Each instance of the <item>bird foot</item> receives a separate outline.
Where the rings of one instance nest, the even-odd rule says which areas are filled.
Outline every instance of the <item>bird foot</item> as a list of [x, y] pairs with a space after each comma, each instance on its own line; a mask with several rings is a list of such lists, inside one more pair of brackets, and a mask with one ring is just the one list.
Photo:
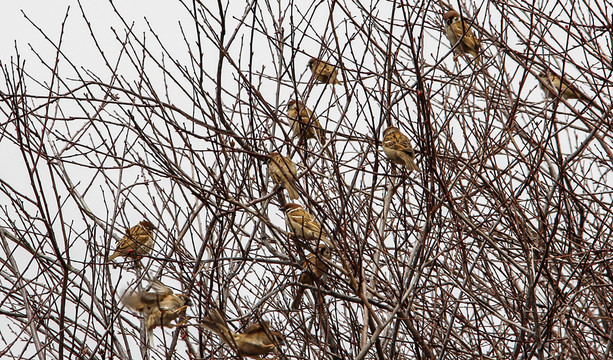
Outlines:
[[173, 311], [175, 313], [180, 313], [188, 308], [188, 305], [184, 305], [184, 306], [178, 308]]

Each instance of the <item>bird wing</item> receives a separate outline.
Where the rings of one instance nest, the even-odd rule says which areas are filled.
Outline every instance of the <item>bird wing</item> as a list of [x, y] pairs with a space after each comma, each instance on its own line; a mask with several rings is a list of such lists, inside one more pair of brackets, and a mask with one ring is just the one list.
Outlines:
[[575, 97], [579, 99], [581, 99], [585, 98], [585, 97], [578, 87], [577, 87], [573, 84], [566, 78], [557, 78], [558, 82], [554, 82], [556, 90], [561, 90], [557, 88], [562, 81], [561, 92], [568, 97]]
[[459, 40], [464, 34], [462, 41], [465, 45], [467, 47], [471, 49], [478, 49], [480, 45], [480, 41], [476, 37], [470, 26], [468, 26], [466, 22], [462, 20], [455, 22], [451, 24], [451, 28]]
[[309, 218], [305, 217], [302, 226], [305, 229], [310, 230], [316, 233], [317, 233], [321, 231], [321, 225], [310, 216], [310, 214], [309, 213]]
[[123, 298], [122, 299], [122, 303], [127, 306], [139, 312], [143, 312], [146, 306], [146, 304], [141, 301], [141, 295], [139, 294], [133, 293], [131, 294], [125, 294]]
[[383, 146], [390, 148], [394, 150], [406, 152], [410, 155], [414, 155], [413, 149], [407, 136], [399, 132], [394, 132], [384, 139]]
[[127, 250], [131, 249], [135, 249], [137, 246], [136, 242], [134, 237], [130, 235], [129, 228], [125, 236], [118, 242], [116, 250], [118, 252], [123, 253]]
[[123, 253], [127, 250], [131, 249], [136, 251], [142, 248], [147, 251], [148, 251], [151, 246], [152, 237], [149, 231], [140, 225], [135, 226], [127, 229], [125, 235], [118, 243], [116, 251]]
[[294, 180], [297, 176], [297, 170], [295, 166], [291, 160], [287, 158], [282, 156], [277, 156], [274, 160], [278, 168], [283, 176], [288, 179]]
[[168, 287], [159, 281], [155, 280], [150, 283], [151, 288], [154, 292], [159, 295], [163, 295], [167, 296], [173, 294], [173, 291]]
[[237, 334], [230, 330], [225, 321], [217, 309], [211, 309], [209, 316], [204, 317], [202, 320], [201, 325], [210, 330], [220, 335], [224, 342], [233, 347], [236, 348], [237, 346], [235, 339]]
[[184, 307], [185, 303], [185, 301], [182, 297], [172, 294], [173, 295], [168, 295], [162, 298], [161, 302], [160, 300], [159, 308], [163, 310], [169, 311], [173, 311], [173, 312], [180, 308]]
[[266, 332], [266, 330], [269, 326], [269, 322], [267, 321], [260, 321], [262, 322], [257, 322], [249, 325], [244, 331], [243, 334], [250, 334], [258, 332]]
[[316, 67], [316, 70], [317, 74], [327, 77], [330, 77], [334, 71], [334, 67], [332, 65], [319, 61]]

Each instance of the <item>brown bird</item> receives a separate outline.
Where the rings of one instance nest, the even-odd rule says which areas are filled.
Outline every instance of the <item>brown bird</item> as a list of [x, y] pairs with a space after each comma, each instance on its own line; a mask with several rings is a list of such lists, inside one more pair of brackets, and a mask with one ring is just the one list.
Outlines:
[[216, 309], [213, 309], [208, 317], [203, 318], [202, 326], [220, 335], [224, 342], [236, 350], [242, 356], [247, 356], [253, 358], [260, 359], [271, 351], [284, 343], [284, 337], [280, 332], [274, 331], [269, 329], [269, 322], [263, 321], [249, 325], [243, 333], [237, 333], [229, 329], [226, 322]]
[[453, 48], [461, 39], [460, 44], [455, 48], [456, 54], [465, 54], [467, 53], [473, 56], [477, 65], [479, 65], [480, 61], [479, 52], [480, 54], [480, 42], [477, 38], [469, 25], [470, 21], [464, 20], [461, 18], [459, 13], [454, 10], [450, 10], [443, 15], [445, 26], [445, 33]]
[[146, 220], [144, 220], [135, 226], [127, 229], [125, 236], [119, 241], [116, 249], [112, 255], [108, 259], [109, 262], [120, 256], [128, 257], [136, 260], [141, 257], [148, 254], [154, 246], [153, 231], [155, 227], [152, 223]]
[[286, 189], [291, 200], [299, 199], [299, 194], [296, 188], [297, 174], [296, 167], [292, 160], [277, 153], [273, 152], [268, 155], [268, 162], [269, 172], [274, 183]]
[[285, 212], [285, 217], [286, 223], [296, 236], [308, 241], [315, 241], [322, 240], [327, 243], [330, 244], [325, 232], [319, 223], [315, 220], [311, 214], [306, 211], [303, 207], [295, 203], [288, 203], [280, 207], [281, 210]]
[[150, 285], [153, 292], [143, 291], [124, 296], [122, 302], [127, 306], [138, 312], [144, 314], [146, 326], [149, 336], [151, 339], [153, 329], [158, 326], [172, 327], [179, 326], [170, 323], [183, 314], [186, 308], [192, 304], [189, 298], [183, 294], [174, 294], [170, 288], [158, 281], [154, 281]]
[[383, 136], [384, 136], [382, 144], [383, 149], [388, 158], [394, 163], [405, 166], [410, 171], [414, 170], [420, 172], [414, 161], [415, 157], [415, 153], [406, 135], [402, 134], [398, 128], [391, 126], [384, 131]]
[[324, 145], [326, 141], [325, 132], [321, 125], [310, 109], [305, 104], [300, 101], [290, 100], [287, 105], [288, 109], [288, 113], [287, 114], [294, 137], [303, 137], [307, 139], [315, 139], [320, 142], [321, 145]]
[[337, 79], [338, 71], [334, 66], [328, 63], [323, 61], [316, 58], [311, 58], [309, 61], [307, 66], [311, 69], [312, 73], [312, 78], [321, 83], [338, 84], [342, 83]]
[[[552, 73], [541, 72], [539, 75], [539, 79], [540, 81], [539, 85], [544, 91], [546, 96], [550, 98], [554, 98], [561, 93], [561, 97], [565, 99], [587, 99], [585, 95], [578, 89], [571, 84], [569, 84], [558, 76]], [[557, 91], [553, 94], [549, 89], [545, 87], [545, 83]]]
[[[300, 283], [308, 285], [313, 285], [317, 279], [321, 279], [323, 275], [327, 272], [329, 267], [326, 260], [330, 261], [330, 251], [327, 245], [321, 243], [318, 247], [317, 252], [309, 255], [303, 265], [304, 270], [300, 276], [299, 281]], [[291, 305], [291, 309], [298, 309], [305, 291], [305, 287], [300, 287], [297, 291], [297, 293]]]

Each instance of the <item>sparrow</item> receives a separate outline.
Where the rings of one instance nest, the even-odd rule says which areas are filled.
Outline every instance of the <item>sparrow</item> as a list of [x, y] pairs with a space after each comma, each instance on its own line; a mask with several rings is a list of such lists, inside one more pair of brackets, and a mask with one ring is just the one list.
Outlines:
[[294, 137], [302, 136], [307, 139], [315, 139], [323, 145], [326, 141], [325, 132], [317, 119], [306, 105], [300, 101], [290, 100], [287, 105], [288, 111], [287, 115]]
[[274, 183], [286, 189], [290, 199], [294, 200], [299, 198], [299, 194], [296, 188], [297, 172], [296, 167], [292, 160], [278, 153], [274, 152], [268, 155], [268, 164], [269, 172]]
[[[539, 79], [540, 81], [539, 85], [544, 91], [546, 96], [550, 98], [555, 98], [557, 94], [561, 93], [561, 97], [565, 99], [586, 99], [585, 95], [582, 94], [577, 88], [563, 80], [558, 76], [552, 73], [541, 72], [539, 75]], [[555, 94], [551, 92], [544, 86], [544, 83], [549, 84], [548, 85], [556, 90]]]
[[285, 217], [286, 223], [296, 236], [308, 241], [317, 241], [321, 238], [324, 242], [329, 243], [325, 231], [318, 222], [314, 220], [313, 216], [309, 213], [301, 206], [295, 203], [288, 203], [280, 207], [281, 210], [285, 212]]
[[214, 309], [209, 316], [203, 318], [201, 325], [206, 328], [220, 335], [224, 342], [238, 351], [239, 355], [253, 358], [260, 359], [278, 346], [284, 344], [284, 338], [281, 333], [269, 329], [269, 322], [263, 321], [249, 325], [243, 333], [237, 333], [229, 329], [225, 321], [218, 311]]
[[307, 66], [311, 69], [312, 73], [312, 78], [319, 83], [340, 84], [342, 83], [337, 79], [338, 71], [334, 66], [328, 63], [323, 61], [316, 58], [311, 58], [309, 61]]
[[172, 327], [179, 326], [170, 323], [184, 313], [185, 309], [192, 304], [189, 298], [183, 294], [174, 294], [170, 288], [158, 281], [154, 281], [150, 284], [152, 291], [143, 291], [124, 296], [122, 302], [127, 306], [144, 315], [146, 327], [150, 339], [151, 339], [154, 328], [158, 326]]
[[[327, 272], [329, 267], [326, 261], [330, 259], [330, 251], [327, 245], [321, 243], [318, 247], [317, 252], [309, 255], [303, 265], [304, 270], [298, 279], [301, 284], [312, 285], [317, 280], [321, 278]], [[298, 309], [305, 291], [305, 287], [299, 287], [291, 305], [291, 309]]]
[[127, 229], [125, 236], [119, 241], [116, 249], [112, 255], [108, 259], [109, 262], [120, 256], [129, 257], [136, 260], [140, 257], [148, 254], [154, 246], [153, 231], [155, 227], [152, 223], [146, 220], [144, 220], [135, 226]]
[[405, 166], [410, 171], [414, 170], [420, 172], [414, 161], [415, 157], [415, 153], [406, 135], [402, 134], [398, 128], [390, 126], [383, 133], [384, 138], [383, 139], [382, 146], [384, 151], [387, 156], [393, 163]]
[[463, 20], [460, 16], [459, 13], [454, 10], [450, 10], [443, 15], [445, 26], [445, 34], [451, 43], [452, 47], [455, 47], [458, 41], [462, 39], [460, 44], [455, 48], [456, 53], [463, 54], [467, 53], [473, 56], [477, 65], [480, 63], [479, 52], [480, 54], [480, 42], [477, 38], [469, 25], [470, 21]]

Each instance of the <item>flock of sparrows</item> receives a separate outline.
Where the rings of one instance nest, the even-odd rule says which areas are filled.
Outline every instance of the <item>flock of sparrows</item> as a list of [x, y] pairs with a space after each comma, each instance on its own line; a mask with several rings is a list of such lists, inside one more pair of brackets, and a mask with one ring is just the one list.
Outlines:
[[[303, 271], [298, 280], [300, 284], [311, 286], [322, 280], [328, 271], [331, 257], [331, 249], [335, 248], [328, 234], [309, 212], [300, 205], [293, 202], [281, 204], [280, 209], [284, 211], [286, 224], [298, 241], [302, 241], [305, 248], [312, 250], [303, 265]], [[186, 308], [192, 305], [189, 298], [182, 294], [174, 294], [171, 289], [160, 282], [154, 280], [150, 285], [152, 291], [142, 291], [124, 295], [122, 300], [125, 305], [144, 315], [146, 327], [150, 337], [154, 328], [158, 326], [172, 327], [178, 326], [171, 323], [185, 315]], [[212, 309], [209, 316], [205, 317], [200, 325], [218, 334], [225, 342], [242, 356], [257, 357], [264, 356], [285, 342], [283, 335], [276, 331], [270, 330], [268, 322], [263, 321], [252, 324], [241, 333], [237, 333], [231, 330], [222, 316], [216, 309]], [[480, 41], [473, 33], [470, 22], [463, 20], [458, 12], [452, 10], [444, 13], [445, 33], [457, 55], [470, 54], [478, 66], [481, 61]], [[137, 225], [128, 229], [124, 237], [119, 241], [116, 250], [108, 257], [109, 262], [121, 256], [137, 261], [150, 252], [154, 245], [153, 232], [156, 228], [151, 222], [144, 220]], [[287, 115], [293, 136], [304, 140], [315, 139], [323, 147], [326, 143], [326, 131], [311, 111], [302, 101], [290, 100], [287, 106]], [[389, 126], [383, 133], [382, 148], [389, 161], [412, 171], [420, 172], [415, 162], [415, 153], [408, 138], [397, 127]], [[291, 159], [273, 151], [267, 157], [269, 175], [275, 184], [286, 190], [291, 200], [298, 200], [300, 196], [297, 167]], [[548, 71], [539, 75], [540, 84], [548, 98], [559, 96], [568, 99], [586, 99], [580, 91]], [[312, 73], [312, 80], [319, 83], [336, 85], [341, 83], [338, 79], [338, 70], [334, 65], [312, 57], [307, 64]], [[291, 308], [296, 309], [300, 306], [306, 287], [300, 286], [292, 302]]]
[[[172, 323], [181, 317], [185, 317], [187, 307], [192, 305], [190, 298], [183, 294], [175, 294], [169, 287], [158, 281], [151, 281], [150, 290], [146, 290], [124, 294], [122, 298], [123, 304], [144, 316], [145, 326], [150, 344], [154, 328], [159, 326], [168, 327], [176, 327], [185, 324], [185, 320], [176, 325]], [[284, 343], [284, 337], [278, 332], [270, 330], [267, 322], [261, 322], [252, 324], [241, 333], [232, 332], [217, 310], [213, 309], [210, 316], [204, 318], [200, 325], [219, 334], [227, 344], [237, 350], [240, 355], [258, 358], [269, 353], [273, 349]], [[119, 241], [116, 249], [108, 258], [109, 262], [120, 256], [126, 257], [138, 262], [140, 258], [147, 255], [153, 247], [154, 243], [153, 232], [155, 228], [150, 221], [144, 220], [135, 226], [127, 229], [125, 236]], [[309, 281], [305, 279], [305, 284]]]

